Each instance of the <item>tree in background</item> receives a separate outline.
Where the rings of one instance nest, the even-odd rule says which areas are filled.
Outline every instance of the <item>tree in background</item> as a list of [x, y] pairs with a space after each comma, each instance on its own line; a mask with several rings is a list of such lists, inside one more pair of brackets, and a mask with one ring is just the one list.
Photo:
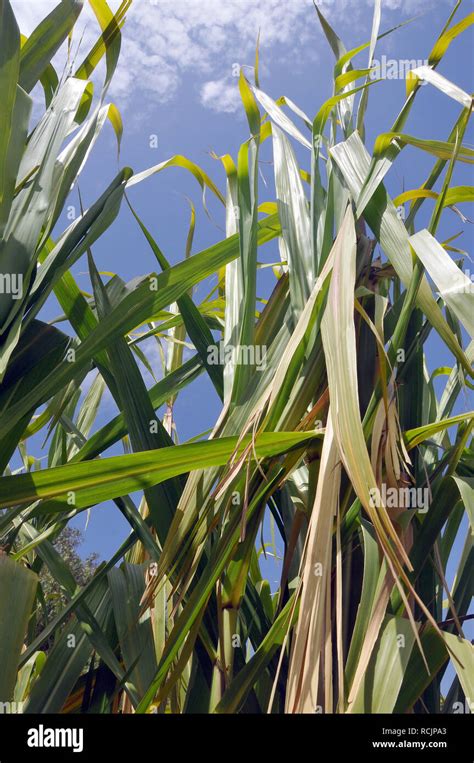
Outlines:
[[[79, 587], [83, 587], [90, 581], [96, 570], [99, 557], [97, 553], [92, 553], [83, 558], [78, 552], [79, 548], [83, 541], [83, 533], [77, 528], [66, 526], [60, 533], [54, 542], [54, 547], [69, 569]], [[68, 600], [64, 590], [58, 581], [51, 573], [47, 566], [42, 566], [39, 576], [39, 581], [44, 598], [44, 605], [40, 608], [36, 626], [36, 635], [40, 635], [48, 623], [57, 616]], [[48, 641], [40, 647], [43, 651], [47, 651], [53, 643], [52, 636]]]

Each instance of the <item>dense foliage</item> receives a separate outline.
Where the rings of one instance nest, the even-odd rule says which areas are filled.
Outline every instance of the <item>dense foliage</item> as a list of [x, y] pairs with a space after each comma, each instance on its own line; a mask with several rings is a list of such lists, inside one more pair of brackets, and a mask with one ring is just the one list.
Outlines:
[[[371, 154], [364, 143], [367, 97], [377, 97], [370, 74], [380, 23], [380, 3], [376, 1], [371, 40], [349, 52], [318, 10], [318, 18], [335, 56], [333, 95], [310, 119], [288, 99], [272, 100], [259, 86], [258, 55], [252, 82], [241, 72], [239, 87], [249, 127], [237, 157], [222, 156], [225, 192], [192, 161], [179, 156], [136, 176], [125, 166], [94, 203], [61, 232], [57, 226], [70, 193], [107, 118], [121, 141], [122, 119], [106, 93], [117, 63], [128, 0], [113, 14], [104, 0], [90, 0], [102, 32], [84, 61], [59, 79], [51, 61], [72, 31], [83, 4], [78, 0], [63, 0], [27, 40], [21, 36], [9, 0], [0, 0], [0, 270], [3, 288], [0, 297], [0, 514], [0, 665], [0, 701], [23, 702], [24, 712], [395, 712], [453, 712], [454, 703], [474, 696], [473, 651], [464, 631], [472, 596], [474, 482], [473, 413], [463, 413], [464, 391], [472, 386], [473, 330], [472, 282], [463, 271], [462, 253], [437, 238], [444, 210], [473, 199], [473, 188], [454, 184], [456, 164], [473, 162], [474, 152], [463, 143], [473, 99], [437, 72], [446, 51], [473, 22], [473, 14], [461, 19], [459, 2], [435, 42], [427, 64], [408, 76], [406, 97], [394, 126], [384, 125]], [[135, 209], [145, 246], [156, 256], [156, 271], [125, 285], [118, 275], [104, 281], [94, 260], [93, 243], [113, 224], [129, 188], [172, 165], [183, 168], [222, 203], [227, 237], [193, 256], [194, 209], [185, 259], [172, 267]], [[80, 512], [93, 511], [109, 500], [130, 524], [130, 536], [87, 580], [57, 541]], [[176, 445], [172, 414], [181, 390], [204, 374], [223, 402], [211, 436]], [[460, 114], [445, 141], [407, 134], [404, 129], [423, 80], [456, 102]], [[390, 198], [383, 180], [402, 152], [425, 151], [434, 158], [431, 173], [397, 199]], [[257, 298], [258, 249], [274, 238], [282, 257], [274, 266], [273, 292], [262, 308]], [[260, 533], [272, 523], [284, 552], [277, 589], [267, 581]], [[160, 336], [166, 349], [163, 377], [149, 390], [144, 380], [146, 338]], [[259, 203], [259, 155], [266, 140], [273, 145], [274, 202]], [[425, 341], [435, 332], [452, 355], [452, 368], [428, 372]], [[82, 256], [89, 265], [91, 294], [82, 293], [70, 270]], [[121, 412], [112, 421], [95, 426], [107, 388]], [[219, 286], [200, 304], [193, 298], [192, 287], [217, 273]], [[41, 82], [46, 102], [37, 124], [31, 126], [32, 89]], [[48, 445], [46, 462], [28, 456], [29, 441], [39, 434]], [[42, 309], [55, 299], [67, 324], [44, 322]], [[94, 96], [90, 80], [103, 57], [107, 76], [101, 93]], [[428, 228], [420, 229], [418, 211], [433, 206]], [[454, 668], [449, 689], [440, 689], [449, 662]], [[447, 563], [457, 566], [453, 585], [446, 583]], [[193, 346], [191, 359], [183, 358], [183, 341]], [[436, 394], [439, 375], [447, 376], [441, 395]], [[123, 456], [106, 453], [123, 442]], [[296, 159], [305, 150], [306, 167]]]

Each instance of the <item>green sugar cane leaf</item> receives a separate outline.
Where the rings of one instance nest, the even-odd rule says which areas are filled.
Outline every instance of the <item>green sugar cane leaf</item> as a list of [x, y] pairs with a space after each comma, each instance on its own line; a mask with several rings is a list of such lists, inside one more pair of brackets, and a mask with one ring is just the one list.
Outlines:
[[456, 85], [428, 66], [420, 66], [410, 71], [407, 80], [407, 95], [415, 88], [418, 80], [422, 80], [431, 84], [449, 97], [457, 101], [465, 108], [470, 109], [472, 104], [472, 97]]
[[452, 476], [457, 485], [469, 519], [471, 530], [471, 534], [474, 535], [474, 478], [461, 477], [457, 476]]
[[126, 185], [128, 189], [169, 167], [177, 167], [185, 169], [193, 175], [201, 187], [203, 195], [203, 204], [207, 213], [206, 199], [205, 201], [206, 188], [208, 189], [225, 205], [225, 201], [221, 193], [212, 180], [198, 165], [181, 155], [175, 155], [170, 159], [141, 172], [133, 175]]
[[[242, 264], [239, 258], [227, 264], [224, 271], [225, 297], [225, 308], [223, 338], [224, 348], [235, 346], [239, 329], [241, 304], [243, 304], [243, 295], [244, 285], [242, 275]], [[237, 169], [232, 158], [228, 155], [220, 157], [226, 173], [226, 237], [230, 237], [237, 232], [238, 223], [237, 219], [238, 203], [238, 184]], [[230, 403], [235, 376], [235, 363], [234, 354], [230, 351], [229, 356], [225, 356], [225, 362], [223, 371], [224, 399], [225, 404]]]
[[423, 230], [410, 237], [409, 242], [437, 287], [439, 293], [445, 302], [461, 322], [469, 333], [472, 340], [474, 337], [474, 321], [473, 298], [474, 289], [471, 279], [457, 267], [447, 252], [431, 234], [428, 230]]
[[311, 144], [296, 127], [274, 100], [260, 89], [256, 87], [251, 87], [256, 98], [275, 124], [282, 130], [292, 137], [305, 147], [311, 149]]
[[[352, 70], [343, 73], [338, 76], [335, 80], [335, 89], [337, 93], [342, 90], [350, 84], [358, 79], [365, 77], [370, 73], [371, 69], [360, 69], [356, 70]], [[367, 90], [363, 91], [367, 93]]]
[[[98, 326], [98, 321], [89, 304], [78, 287], [70, 271], [66, 271], [54, 284], [54, 293], [66, 316], [80, 340], [85, 340], [91, 331]], [[115, 382], [108, 368], [108, 360], [106, 352], [102, 350], [93, 358], [114, 397], [116, 390]], [[55, 248], [54, 242], [49, 238], [38, 258], [39, 262], [43, 263], [46, 258]]]
[[474, 646], [467, 640], [451, 633], [443, 632], [443, 638], [447, 646], [451, 653], [451, 658], [466, 697], [471, 698], [474, 696]]
[[[168, 332], [168, 344], [166, 362], [166, 374], [170, 373], [182, 364], [183, 356], [187, 334], [185, 324], [182, 322], [175, 327], [171, 328]], [[207, 364], [209, 349], [213, 342], [213, 336], [199, 310], [194, 304], [192, 300], [192, 290], [185, 296], [191, 299], [192, 307], [188, 303], [187, 307], [190, 307], [195, 321], [199, 322], [201, 329], [206, 332], [203, 336], [199, 331], [198, 338], [198, 342], [204, 340], [201, 350]], [[188, 203], [190, 207], [190, 218], [185, 248], [185, 259], [191, 255], [195, 232], [196, 218], [196, 213], [194, 205], [188, 198]], [[178, 303], [175, 303], [170, 306], [170, 313], [182, 318], [181, 311]], [[175, 402], [175, 398], [170, 398], [168, 405], [169, 409], [172, 408]], [[191, 325], [191, 331], [193, 331], [195, 325], [193, 321]], [[220, 395], [222, 400], [222, 384], [221, 382]]]
[[338, 61], [346, 54], [346, 48], [344, 44], [322, 13], [317, 4], [315, 2], [315, 8], [323, 31], [335, 56]]
[[44, 71], [40, 78], [40, 82], [43, 88], [45, 99], [45, 106], [48, 108], [53, 98], [55, 93], [59, 86], [59, 81], [57, 73], [52, 64], [49, 64]]
[[100, 406], [106, 386], [104, 381], [101, 375], [97, 373], [85, 395], [84, 400], [77, 414], [76, 426], [81, 433], [84, 439], [88, 437], [96, 419]]
[[[88, 0], [102, 30], [101, 40], [104, 44], [106, 59], [106, 76], [103, 88], [103, 97], [111, 81], [117, 65], [120, 53], [121, 41], [120, 27], [124, 22], [124, 16], [126, 11], [130, 4], [129, 2], [122, 2], [114, 16], [105, 0]], [[87, 76], [89, 79], [91, 70], [89, 58], [85, 60], [89, 65]], [[100, 52], [103, 53], [103, 47]]]
[[429, 668], [429, 673], [425, 668], [419, 649], [412, 649], [408, 664], [405, 670], [403, 679], [393, 712], [398, 713], [408, 713], [413, 711], [413, 707], [424, 691], [431, 683], [447, 659], [448, 655], [445, 644], [440, 636], [432, 626], [428, 625], [421, 628], [420, 638]]
[[241, 97], [244, 107], [251, 132], [254, 138], [258, 139], [260, 135], [260, 131], [261, 121], [260, 114], [254, 95], [255, 95], [254, 91], [247, 81], [242, 70], [241, 71], [239, 81], [239, 88]]
[[323, 133], [327, 122], [333, 109], [347, 99], [352, 97], [358, 92], [362, 91], [382, 80], [378, 79], [376, 80], [371, 80], [355, 88], [333, 96], [326, 101], [319, 110], [313, 122], [313, 140], [317, 140], [318, 147], [323, 139]]
[[[155, 676], [137, 709], [137, 713], [143, 713], [147, 711], [157, 692], [164, 682], [175, 657], [186, 639], [187, 633], [190, 639], [193, 635], [193, 627], [202, 617], [202, 612], [217, 581], [230, 560], [239, 541], [240, 533], [240, 515], [234, 513], [231, 517], [219, 542], [218, 546], [204, 570], [177, 619], [167, 641], [166, 646]], [[272, 482], [277, 477], [269, 478], [269, 483], [260, 488], [248, 508], [248, 521], [261, 505], [262, 500], [266, 500], [273, 487]], [[280, 475], [280, 468], [276, 467], [276, 476]], [[175, 681], [179, 677], [179, 673], [174, 676]]]
[[[20, 299], [13, 299], [13, 295], [3, 295], [0, 304], [0, 331], [4, 331], [22, 311], [27, 297], [28, 288], [36, 263], [35, 252], [40, 235], [48, 225], [51, 207], [55, 191], [55, 164], [62, 144], [69, 132], [74, 119], [74, 108], [78, 104], [84, 88], [84, 82], [68, 78], [55, 96], [50, 107], [34, 131], [23, 154], [18, 173], [20, 179], [28, 175], [34, 167], [38, 169], [31, 179], [14, 198], [4, 233], [4, 237], [0, 244], [0, 266], [3, 272], [18, 274], [22, 280], [22, 294]], [[4, 356], [2, 366], [7, 362]]]
[[295, 603], [293, 594], [283, 608], [273, 623], [256, 651], [251, 658], [233, 679], [229, 687], [216, 707], [214, 712], [218, 714], [238, 713], [252, 688], [257, 682], [265, 671], [268, 665], [277, 651], [282, 645], [289, 630], [296, 621], [298, 614], [298, 608]]
[[[402, 221], [398, 218], [396, 209], [381, 183], [364, 210], [364, 217], [374, 232], [383, 250], [395, 269], [398, 275], [408, 289], [411, 281], [413, 270], [413, 262], [410, 250], [409, 234]], [[334, 158], [354, 200], [358, 199], [369, 170], [370, 158], [358, 134], [354, 133], [345, 141], [332, 148], [331, 153]], [[446, 344], [468, 373], [472, 373], [471, 367], [456, 337], [447, 323], [433, 296], [427, 280], [423, 278], [417, 296], [417, 303]]]
[[410, 450], [439, 432], [446, 430], [448, 427], [465, 423], [471, 427], [474, 425], [474, 412], [462, 414], [446, 419], [434, 422], [405, 432], [405, 440], [408, 450]]
[[[55, 580], [66, 593], [71, 599], [80, 589], [68, 564], [50, 541], [44, 538], [46, 533], [38, 533], [35, 527], [30, 522], [22, 522], [19, 535], [32, 545], [38, 543], [38, 554]], [[82, 628], [87, 634], [94, 648], [119, 680], [123, 680], [124, 672], [103, 633], [95, 617], [86, 603], [81, 602], [74, 611], [80, 623]], [[51, 528], [57, 535], [57, 528]]]
[[[453, 186], [447, 190], [443, 202], [444, 207], [455, 205], [464, 202], [474, 202], [474, 186]], [[408, 202], [427, 198], [435, 200], [439, 199], [439, 193], [426, 188], [420, 188], [404, 192], [392, 200], [396, 207], [398, 207]]]
[[[370, 72], [373, 62], [376, 45], [379, 38], [379, 33], [381, 18], [381, 0], [375, 0], [374, 5], [374, 11], [373, 15], [371, 37], [369, 51], [368, 64], [369, 72]], [[363, 140], [365, 133], [364, 120], [368, 102], [369, 90], [367, 89], [362, 92], [357, 113], [357, 128]]]
[[8, 203], [8, 199], [14, 188], [16, 173], [13, 174], [16, 162], [9, 162], [10, 146], [13, 130], [17, 128], [14, 117], [18, 89], [17, 87], [20, 57], [20, 36], [18, 26], [10, 4], [7, 0], [1, 0], [0, 5], [0, 98], [2, 105], [0, 116], [0, 207], [3, 211], [3, 205]]
[[117, 153], [119, 159], [120, 157], [120, 152], [121, 144], [123, 133], [123, 123], [121, 114], [118, 108], [114, 103], [110, 103], [108, 107], [108, 111], [107, 115], [110, 122], [114, 130], [116, 136], [117, 142]]
[[[393, 142], [398, 145], [398, 150], [406, 145], [410, 145], [427, 152], [443, 160], [451, 160], [455, 148], [455, 144], [443, 141], [422, 139], [402, 133], [390, 132], [381, 134], [377, 137], [374, 148], [374, 157], [379, 158], [384, 154]], [[474, 164], [474, 151], [466, 146], [461, 146], [459, 150], [458, 157], [459, 161], [470, 164]], [[366, 202], [359, 200], [358, 205], [358, 210], [360, 214], [362, 213]], [[375, 187], [372, 186], [372, 193]]]
[[406, 557], [384, 507], [374, 511], [370, 498], [370, 493], [376, 483], [364, 436], [360, 414], [356, 356], [357, 356], [353, 301], [356, 260], [356, 234], [352, 208], [348, 206], [343, 224], [334, 245], [334, 264], [327, 304], [321, 324], [321, 330], [328, 375], [328, 383], [333, 413], [333, 424], [336, 438], [344, 465], [357, 495], [372, 520], [379, 539], [392, 538], [402, 555]]
[[[107, 348], [111, 371], [117, 383], [118, 395], [117, 402], [126, 422], [132, 448], [136, 452], [151, 451], [155, 449], [173, 447], [173, 441], [156, 415], [147, 390], [132, 352], [124, 337], [118, 337]], [[158, 486], [151, 486], [145, 490], [145, 496], [156, 528], [161, 541], [165, 537], [175, 511], [183, 485], [183, 481], [180, 474], [180, 479], [173, 479]], [[112, 307], [89, 250], [88, 255], [89, 267], [94, 293], [98, 318], [102, 321], [111, 311]]]
[[102, 583], [108, 571], [114, 567], [124, 556], [137, 541], [138, 537], [136, 533], [132, 532], [118, 550], [108, 561], [103, 563], [97, 570], [94, 576], [81, 588], [77, 592], [66, 604], [64, 608], [54, 617], [50, 621], [41, 633], [36, 637], [33, 640], [22, 654], [20, 661], [20, 667], [26, 664], [34, 652], [38, 650], [47, 638], [57, 631], [61, 626], [75, 610], [83, 602], [96, 590], [98, 585]]
[[[158, 484], [164, 480], [187, 472], [191, 464], [194, 470], [225, 464], [236, 448], [239, 454], [251, 442], [250, 436], [245, 436], [239, 444], [239, 437], [230, 437], [187, 445], [182, 445], [83, 463], [74, 463], [30, 473], [0, 478], [0, 507], [29, 503], [36, 500], [57, 499], [66, 503], [70, 490], [75, 493], [74, 507], [87, 506]], [[318, 432], [264, 433], [256, 440], [256, 454], [260, 459], [284, 453], [322, 435]]]
[[[223, 392], [223, 386], [222, 371], [220, 366], [209, 362], [209, 350], [214, 344], [214, 338], [204, 319], [189, 294], [185, 294], [176, 301], [185, 327], [218, 394], [222, 400]], [[129, 206], [163, 271], [169, 269], [170, 265], [151, 234], [137, 214], [129, 202]]]
[[366, 520], [361, 519], [361, 529], [364, 546], [364, 565], [363, 582], [360, 600], [345, 669], [345, 674], [348, 687], [352, 684], [364, 638], [369, 625], [374, 603], [376, 599], [377, 589], [381, 569], [378, 546], [373, 528]]
[[[238, 256], [239, 241], [237, 236], [233, 236], [173, 267], [158, 276], [154, 275], [142, 280], [135, 290], [126, 297], [99, 325], [80, 346], [75, 356], [75, 362], [59, 365], [50, 376], [37, 386], [34, 394], [12, 407], [3, 415], [0, 427], [4, 434], [31, 410], [47, 400], [76, 374], [81, 366], [86, 364], [111, 341], [112, 337], [123, 335], [144, 322], [188, 291], [192, 286], [205, 278]], [[258, 222], [257, 237], [260, 245], [278, 236], [280, 232], [277, 214]]]
[[[92, 641], [89, 637], [90, 629], [86, 624], [81, 623], [74, 618], [55, 641], [40, 675], [38, 679], [34, 684], [25, 707], [25, 713], [59, 713], [63, 708], [70, 694], [83, 671], [85, 666], [91, 655], [93, 648]], [[85, 602], [99, 628], [103, 631], [110, 617], [111, 610], [110, 592], [105, 580], [101, 579], [97, 583], [92, 591], [86, 598]]]
[[46, 655], [44, 651], [38, 651], [33, 654], [24, 667], [20, 669], [16, 686], [15, 687], [14, 701], [18, 703], [25, 702], [29, 694], [32, 682], [41, 672], [46, 660]]
[[368, 668], [350, 711], [356, 713], [392, 713], [396, 704], [414, 645], [415, 639], [411, 625], [408, 619], [402, 618], [388, 617], [382, 627], [378, 642], [375, 647]]
[[[55, 189], [50, 215], [50, 229], [56, 224], [63, 209], [67, 198], [73, 188], [77, 186], [82, 171], [95, 144], [101, 133], [107, 118], [110, 117], [111, 105], [103, 106], [99, 105], [88, 120], [84, 123], [58, 157], [55, 165], [53, 182]], [[43, 243], [47, 236], [43, 235]]]
[[[338, 59], [334, 69], [334, 75], [337, 76], [347, 69], [347, 65], [351, 62], [353, 58], [361, 52], [369, 48], [369, 69], [373, 60], [373, 54], [375, 51], [376, 42], [391, 34], [401, 28], [415, 21], [416, 17], [404, 21], [375, 36], [375, 30], [380, 22], [379, 15], [379, 0], [374, 1], [374, 13], [373, 18], [371, 40], [346, 52]], [[334, 51], [336, 56], [337, 57], [336, 51]]]
[[[357, 200], [358, 214], [361, 215], [366, 205], [379, 186], [405, 144], [394, 141], [385, 141], [385, 149], [378, 159], [375, 154], [369, 166]], [[423, 188], [431, 189], [439, 177], [446, 162], [452, 159], [454, 153], [444, 150], [443, 157], [437, 161], [427, 181], [423, 184]], [[469, 110], [465, 109], [457, 119], [446, 143], [451, 149], [458, 148], [456, 144], [459, 132], [465, 128], [469, 114]], [[406, 227], [409, 231], [422, 200], [417, 200], [413, 206], [406, 222]], [[416, 91], [413, 92], [406, 101], [407, 113]], [[394, 127], [404, 123], [404, 119], [398, 119]]]
[[243, 348], [255, 347], [255, 315], [258, 237], [258, 166], [260, 146], [260, 113], [253, 93], [241, 70], [239, 85], [242, 100], [251, 132], [253, 137], [241, 145], [238, 156], [237, 171], [237, 225], [239, 233], [239, 252], [238, 275], [242, 299], [239, 305], [239, 317], [233, 350], [237, 352], [234, 361], [231, 404], [238, 404], [242, 399], [255, 369], [255, 363], [244, 357]]
[[105, 54], [107, 62], [106, 81], [104, 87], [105, 91], [114, 72], [120, 48], [120, 31], [125, 22], [125, 16], [127, 11], [131, 5], [131, 0], [123, 0], [120, 5], [115, 14], [105, 8], [106, 4], [98, 0], [98, 2], [94, 2], [94, 11], [100, 14], [99, 22], [103, 30], [100, 36], [83, 61], [76, 71], [74, 76], [83, 79], [89, 79], [91, 75]]
[[289, 141], [284, 134], [278, 127], [274, 126], [272, 131], [274, 150], [275, 183], [285, 256], [288, 266], [291, 299], [295, 320], [297, 321], [311, 292], [314, 277], [311, 247], [311, 227], [309, 206], [303, 188], [295, 155]]
[[448, 29], [445, 29], [436, 42], [430, 54], [428, 61], [429, 65], [432, 66], [438, 64], [444, 56], [452, 42], [461, 34], [471, 26], [474, 22], [474, 13], [471, 13], [462, 20]]
[[0, 390], [0, 409], [4, 409], [15, 401], [31, 393], [35, 386], [46, 373], [61, 360], [72, 343], [71, 338], [56, 328], [36, 319], [22, 335], [20, 340], [13, 354]]
[[[155, 411], [181, 389], [198, 377], [203, 372], [203, 365], [195, 355], [180, 367], [153, 386], [149, 391], [150, 400]], [[121, 413], [94, 433], [73, 457], [71, 461], [81, 461], [91, 459], [96, 457], [123, 438], [127, 434], [128, 430], [123, 414]]]
[[126, 671], [132, 684], [136, 690], [137, 698], [140, 699], [154, 676], [157, 667], [151, 619], [146, 617], [140, 618], [140, 601], [145, 590], [145, 575], [146, 565], [137, 565], [124, 563], [120, 567], [110, 570], [108, 574], [108, 582], [111, 595], [114, 617], [119, 641]]
[[10, 702], [13, 698], [20, 656], [22, 650], [38, 582], [38, 578], [36, 574], [22, 565], [14, 561], [2, 553], [0, 557], [0, 659], [2, 667], [0, 674], [0, 702]]
[[35, 316], [43, 305], [59, 279], [114, 221], [119, 211], [123, 196], [126, 182], [129, 172], [126, 168], [120, 172], [97, 201], [66, 230], [38, 270], [30, 291], [28, 307], [29, 311], [27, 318], [28, 322]]
[[84, 0], [62, 0], [49, 15], [40, 22], [21, 49], [20, 79], [19, 83], [26, 92], [30, 92], [41, 77], [53, 57], [72, 29], [82, 9]]

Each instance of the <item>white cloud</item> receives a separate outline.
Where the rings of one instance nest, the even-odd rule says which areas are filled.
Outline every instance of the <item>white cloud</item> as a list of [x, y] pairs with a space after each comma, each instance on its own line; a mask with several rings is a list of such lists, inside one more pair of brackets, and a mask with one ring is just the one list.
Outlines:
[[[111, 89], [111, 94], [123, 110], [132, 95], [140, 94], [144, 104], [152, 105], [167, 101], [176, 96], [184, 76], [195, 76], [196, 82], [195, 91], [203, 104], [213, 110], [227, 112], [234, 111], [239, 99], [231, 79], [233, 64], [252, 63], [257, 35], [260, 29], [262, 55], [268, 59], [277, 58], [296, 64], [295, 51], [308, 47], [314, 50], [314, 35], [317, 27], [312, 0], [168, 0], [133, 0], [124, 29], [120, 62]], [[345, 27], [369, 29], [372, 0], [321, 0], [320, 5], [325, 14], [343, 34]], [[41, 18], [55, 7], [57, 0], [11, 0], [22, 31], [28, 35]], [[400, 19], [438, 4], [449, 4], [449, 0], [383, 0], [383, 24], [393, 23], [393, 18], [387, 18], [395, 11]], [[86, 1], [78, 26], [76, 41], [85, 29], [81, 51], [85, 51], [98, 35], [98, 25]], [[119, 0], [109, 0], [113, 10], [119, 5]]]
[[205, 106], [217, 112], [231, 113], [237, 111], [241, 106], [241, 101], [236, 78], [223, 78], [218, 80], [213, 80], [205, 82], [200, 91], [201, 103]]

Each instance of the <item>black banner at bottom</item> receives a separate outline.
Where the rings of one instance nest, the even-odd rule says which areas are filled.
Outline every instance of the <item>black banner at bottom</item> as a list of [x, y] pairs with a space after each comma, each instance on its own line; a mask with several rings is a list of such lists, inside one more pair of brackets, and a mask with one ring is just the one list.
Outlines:
[[26, 761], [97, 761], [107, 758], [121, 763], [129, 758], [157, 753], [171, 757], [173, 747], [180, 760], [185, 754], [215, 757], [221, 752], [227, 757], [249, 755], [253, 761], [260, 753], [267, 758], [273, 752], [293, 751], [292, 757], [317, 756], [320, 752], [321, 759], [340, 754], [362, 755], [364, 759], [382, 760], [391, 759], [405, 761], [407, 757], [417, 761], [448, 760], [458, 763], [471, 763], [474, 759], [472, 740], [474, 723], [471, 714], [447, 715], [311, 715], [300, 716], [254, 715], [225, 716], [207, 715], [35, 715], [0, 714], [0, 763], [16, 763]]

